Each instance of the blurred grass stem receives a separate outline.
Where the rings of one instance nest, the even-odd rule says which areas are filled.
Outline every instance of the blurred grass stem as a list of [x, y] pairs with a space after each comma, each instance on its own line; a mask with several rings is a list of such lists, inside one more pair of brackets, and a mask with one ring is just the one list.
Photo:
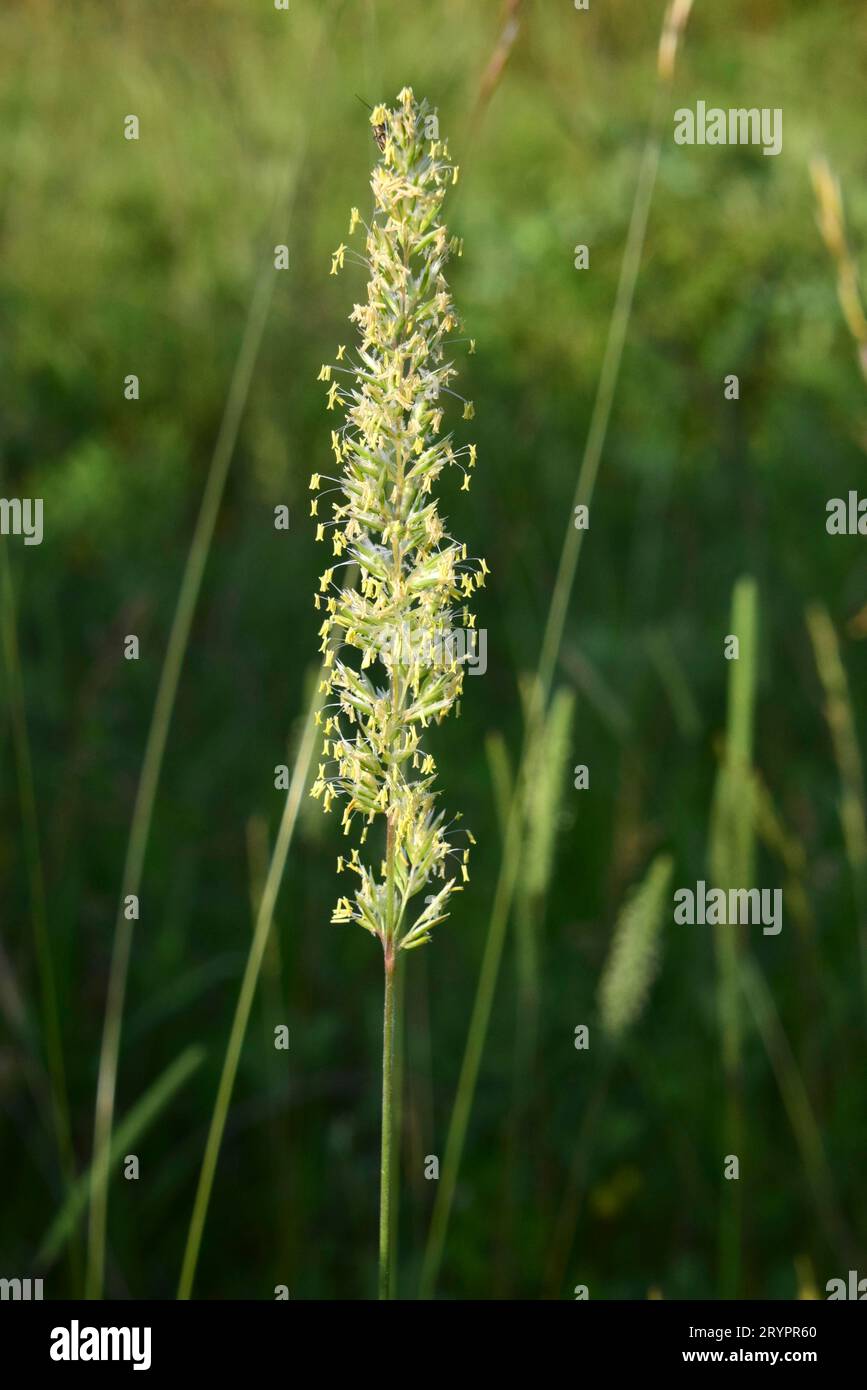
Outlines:
[[500, 869], [489, 921], [477, 989], [446, 1142], [443, 1166], [434, 1206], [420, 1280], [420, 1297], [432, 1298], [440, 1270], [459, 1169], [493, 1005], [506, 930], [517, 883], [525, 821], [524, 808], [534, 729], [538, 727], [549, 697], [585, 531], [573, 527], [574, 507], [591, 502], [605, 443], [642, 256], [665, 127], [669, 113], [669, 92], [674, 69], [673, 59], [666, 68], [660, 62], [649, 131], [642, 156], [618, 284], [591, 420], [567, 525], [535, 679], [531, 691], [518, 774], [507, 820]]
[[[122, 1019], [133, 936], [133, 922], [124, 915], [123, 902], [128, 895], [139, 895], [155, 802], [180, 676], [219, 510], [273, 296], [276, 271], [271, 257], [266, 258], [257, 278], [181, 584], [157, 692], [136, 795], [122, 879], [121, 900], [115, 924], [97, 1088], [94, 1130], [86, 1289], [87, 1298], [101, 1298], [103, 1289], [108, 1195], [108, 1167], [115, 1102]], [[275, 224], [284, 225], [303, 155], [300, 144], [294, 161], [287, 168], [275, 209]]]

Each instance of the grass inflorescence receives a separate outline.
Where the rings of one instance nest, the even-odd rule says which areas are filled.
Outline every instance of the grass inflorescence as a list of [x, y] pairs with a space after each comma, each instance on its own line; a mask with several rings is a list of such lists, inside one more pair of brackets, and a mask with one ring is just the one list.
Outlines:
[[[467, 604], [488, 573], [485, 561], [468, 558], [466, 545], [449, 536], [433, 488], [444, 467], [459, 468], [467, 491], [476, 461], [475, 444], [454, 448], [451, 434], [441, 434], [445, 399], [456, 371], [446, 352], [458, 322], [444, 273], [445, 262], [461, 247], [439, 218], [446, 190], [459, 176], [439, 135], [437, 114], [405, 87], [392, 110], [379, 105], [369, 116], [381, 153], [370, 180], [375, 204], [369, 225], [353, 207], [349, 230], [366, 229], [366, 254], [360, 259], [369, 271], [366, 304], [356, 304], [351, 315], [361, 338], [353, 354], [340, 345], [335, 363], [321, 367], [330, 410], [343, 409], [345, 422], [330, 436], [340, 477], [311, 476], [311, 512], [316, 518], [324, 482], [335, 495], [330, 520], [317, 520], [317, 540], [330, 539], [335, 562], [321, 576], [314, 606], [325, 613], [321, 627], [324, 756], [311, 791], [327, 811], [341, 800], [343, 834], [359, 838], [337, 861], [337, 870], [355, 876], [354, 889], [338, 898], [332, 922], [356, 922], [382, 943], [385, 966], [381, 1260], [381, 1296], [388, 1292], [392, 1093], [395, 1020], [394, 974], [398, 953], [424, 945], [467, 879], [470, 832], [458, 832], [437, 805], [436, 763], [421, 741], [427, 728], [447, 715], [461, 694], [466, 653], [455, 641], [455, 627], [472, 632], [475, 618]], [[361, 857], [371, 829], [384, 823], [384, 853], [380, 859]], [[350, 563], [358, 565], [358, 587], [340, 584], [340, 572]], [[342, 268], [350, 250], [342, 242], [332, 257], [332, 274]], [[409, 906], [432, 883], [420, 909]], [[463, 418], [472, 418], [472, 402], [463, 401]]]

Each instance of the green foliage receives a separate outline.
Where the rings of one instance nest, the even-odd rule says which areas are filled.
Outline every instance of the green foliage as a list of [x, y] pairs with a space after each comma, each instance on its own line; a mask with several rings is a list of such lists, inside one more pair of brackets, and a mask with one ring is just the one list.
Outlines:
[[[365, 297], [365, 268], [329, 277], [330, 258], [376, 148], [360, 103], [409, 84], [430, 96], [462, 170], [448, 218], [467, 250], [450, 268], [453, 294], [478, 351], [461, 365], [461, 390], [475, 401], [479, 467], [469, 496], [444, 473], [441, 508], [492, 574], [476, 605], [490, 656], [451, 727], [429, 731], [440, 782], [480, 842], [443, 951], [417, 954], [407, 980], [401, 1268], [409, 1288], [428, 1225], [432, 1185], [419, 1178], [419, 1155], [438, 1153], [459, 1070], [500, 852], [484, 748], [515, 770], [523, 731], [517, 674], [534, 668], [592, 405], [650, 110], [662, 6], [527, 4], [501, 83], [470, 133], [479, 83], [497, 39], [498, 7], [457, 1], [296, 4], [285, 13], [235, 0], [119, 6], [12, 2], [0, 7], [0, 436], [5, 496], [45, 497], [47, 535], [41, 548], [8, 547], [76, 1174], [87, 1172], [106, 971], [136, 781], [177, 591], [254, 290], [279, 241], [286, 246], [195, 614], [155, 811], [129, 983], [118, 1091], [119, 1116], [191, 1045], [206, 1059], [147, 1132], [151, 1174], [130, 1205], [112, 1188], [107, 1292], [171, 1297], [250, 934], [246, 824], [259, 817], [273, 846], [284, 801], [273, 780], [300, 712], [319, 619], [309, 601], [317, 560], [307, 481], [329, 461], [316, 371], [345, 335], [347, 304]], [[778, 937], [749, 941], [762, 974], [741, 982], [742, 1093], [752, 1141], [742, 1293], [791, 1298], [797, 1257], [809, 1259], [820, 1290], [840, 1265], [840, 1221], [854, 1246], [867, 1226], [860, 1128], [865, 1050], [860, 962], [864, 899], [852, 763], [825, 719], [843, 691], [827, 640], [821, 676], [803, 609], [817, 601], [830, 616], [854, 738], [864, 741], [867, 647], [855, 619], [867, 602], [863, 538], [826, 536], [825, 501], [864, 486], [865, 389], [816, 219], [807, 164], [824, 150], [844, 189], [848, 237], [863, 277], [867, 214], [861, 121], [867, 12], [859, 0], [830, 5], [722, 0], [694, 6], [670, 101], [783, 106], [784, 154], [664, 145], [622, 368], [556, 682], [579, 696], [568, 757], [591, 767], [591, 789], [565, 793], [549, 828], [538, 1045], [515, 1146], [517, 1196], [499, 1293], [536, 1297], [587, 1100], [563, 1041], [592, 1013], [623, 888], [666, 846], [680, 884], [708, 876], [709, 809], [726, 760], [730, 665], [721, 658], [735, 582], [749, 573], [761, 595], [761, 636], [748, 692], [751, 786], [764, 785], [787, 832], [788, 864], [756, 793], [728, 813], [762, 884], [796, 880], [800, 905]], [[380, 1031], [379, 972], [362, 934], [327, 928], [340, 828], [300, 815], [276, 916], [275, 986], [255, 996], [217, 1169], [196, 1295], [262, 1297], [287, 1279], [296, 1297], [366, 1297], [373, 1283], [372, 1212], [380, 1111], [368, 1067]], [[718, 1289], [717, 1174], [725, 1108], [713, 935], [668, 926], [664, 967], [592, 1124], [588, 1179], [603, 1185], [622, 1167], [641, 1171], [641, 1196], [617, 1216], [584, 1211], [576, 1237], [594, 1297], [711, 1297]], [[8, 1194], [0, 1234], [3, 1269], [26, 1269], [66, 1195], [50, 1109], [13, 708], [0, 690], [0, 1008], [20, 997], [26, 1016], [0, 1043], [0, 1161]], [[517, 971], [501, 972], [439, 1288], [445, 1295], [489, 1298], [513, 1073]], [[56, 1263], [46, 1297], [81, 1291], [71, 1265]], [[290, 1026], [289, 1061], [266, 1043], [279, 1023]], [[122, 638], [140, 635], [141, 661], [122, 661]], [[740, 401], [723, 399], [724, 375], [740, 376]], [[573, 268], [575, 243], [590, 246], [590, 271]], [[142, 120], [138, 143], [121, 134], [129, 111]], [[140, 401], [123, 399], [128, 372], [141, 377]], [[290, 531], [274, 530], [274, 505], [289, 506]], [[298, 171], [297, 196], [284, 203], [288, 167]]]

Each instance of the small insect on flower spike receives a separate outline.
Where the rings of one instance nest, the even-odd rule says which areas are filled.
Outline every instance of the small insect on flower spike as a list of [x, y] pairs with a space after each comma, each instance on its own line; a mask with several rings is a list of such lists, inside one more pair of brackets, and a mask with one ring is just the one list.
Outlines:
[[[383, 152], [385, 145], [387, 127], [385, 122], [373, 125], [373, 134], [379, 148]], [[371, 111], [374, 109], [358, 95], [357, 99]]]
[[[458, 174], [438, 133], [436, 114], [404, 88], [393, 110], [379, 104], [369, 118], [381, 155], [371, 179], [375, 207], [369, 228], [353, 208], [349, 236], [360, 226], [366, 230], [367, 298], [350, 315], [361, 338], [355, 350], [340, 349], [339, 362], [319, 372], [328, 389], [328, 409], [345, 409], [344, 427], [332, 432], [332, 449], [342, 469], [328, 537], [337, 560], [324, 571], [313, 602], [325, 614], [320, 633], [324, 662], [323, 693], [330, 696], [322, 760], [311, 792], [327, 809], [342, 801], [342, 831], [359, 842], [338, 858], [338, 871], [353, 875], [351, 890], [337, 900], [332, 922], [356, 922], [382, 943], [385, 968], [379, 1294], [391, 1297], [392, 1086], [395, 1026], [395, 974], [401, 952], [420, 948], [448, 915], [449, 898], [467, 881], [468, 835], [459, 838], [436, 804], [434, 757], [421, 745], [427, 727], [442, 720], [461, 695], [465, 663], [473, 652], [450, 638], [454, 618], [474, 625], [465, 603], [488, 573], [483, 561], [467, 561], [466, 545], [449, 537], [432, 487], [444, 467], [454, 465], [470, 480], [461, 459], [476, 460], [475, 446], [452, 447], [451, 436], [439, 434], [455, 368], [446, 356], [447, 344], [458, 323], [443, 268], [456, 248], [439, 217], [446, 190]], [[382, 828], [385, 858], [363, 860], [359, 851]], [[342, 270], [347, 249], [342, 242], [332, 257], [332, 274]], [[357, 589], [342, 586], [352, 563], [360, 575]], [[472, 418], [472, 402], [464, 402], [464, 419]], [[321, 477], [314, 473], [310, 486], [317, 493]]]

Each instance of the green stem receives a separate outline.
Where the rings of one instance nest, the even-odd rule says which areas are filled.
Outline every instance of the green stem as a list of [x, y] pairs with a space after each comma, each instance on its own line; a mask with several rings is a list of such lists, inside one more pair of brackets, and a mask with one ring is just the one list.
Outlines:
[[[7, 677], [7, 703], [9, 709], [22, 820], [22, 840], [28, 880], [35, 951], [41, 994], [41, 1013], [49, 1080], [49, 1093], [63, 1185], [67, 1197], [76, 1177], [56, 975], [48, 927], [46, 897], [35, 789], [18, 641], [14, 591], [7, 546], [5, 542], [0, 548], [0, 637]], [[79, 1252], [76, 1240], [70, 1247], [73, 1282], [78, 1283]]]
[[379, 1300], [391, 1299], [391, 1262], [392, 1258], [391, 1231], [393, 1176], [393, 1098], [395, 1022], [395, 959], [390, 943], [385, 948], [384, 964], [383, 1056], [382, 1071], [382, 1116], [379, 1253]]
[[274, 849], [260, 900], [255, 927], [237, 1003], [209, 1128], [184, 1254], [177, 1297], [182, 1301], [190, 1298], [221, 1145], [244, 1040], [261, 967], [272, 924], [278, 894], [297, 819], [302, 796], [307, 780], [317, 734], [315, 715], [321, 705], [322, 697], [317, 680], [296, 759]]
[[[396, 964], [395, 937], [396, 933], [394, 896], [396, 833], [394, 819], [389, 815], [387, 831], [386, 870], [386, 923], [383, 943], [385, 980], [384, 986], [382, 1090], [381, 1166], [380, 1201], [379, 1300], [390, 1300], [393, 1294], [392, 1279], [393, 1236], [392, 1229], [392, 1199], [396, 1196], [393, 1163], [395, 1039], [395, 972]], [[394, 701], [398, 697], [394, 686]]]
[[[179, 592], [144, 753], [123, 873], [122, 896], [139, 895], [155, 802], [174, 705], [211, 544], [274, 293], [276, 271], [269, 258], [263, 262], [255, 284]], [[88, 1232], [86, 1297], [97, 1300], [103, 1294], [110, 1148], [113, 1128], [122, 1021], [134, 924], [125, 918], [121, 905], [116, 921], [98, 1074], [94, 1126], [92, 1178]], [[302, 131], [293, 161], [287, 165], [278, 190], [268, 240], [289, 221], [306, 152], [307, 128]], [[322, 19], [310, 70], [318, 73], [322, 42], [339, 4], [334, 0]]]
[[532, 752], [530, 733], [546, 707], [556, 666], [585, 531], [573, 528], [573, 513], [578, 504], [590, 505], [604, 448], [640, 266], [661, 149], [661, 123], [669, 86], [663, 82], [657, 90], [651, 125], [641, 163], [621, 270], [594, 406], [546, 624], [536, 677], [533, 683], [520, 764], [507, 821], [499, 873], [458, 1085], [448, 1132], [442, 1174], [434, 1206], [420, 1280], [420, 1297], [432, 1298], [439, 1273], [459, 1169], [495, 994], [505, 936], [517, 883], [525, 816], [525, 799]]
[[122, 1021], [133, 935], [133, 921], [124, 916], [123, 901], [128, 895], [139, 896], [155, 803], [176, 696], [202, 582], [229, 468], [273, 292], [274, 269], [268, 266], [259, 276], [181, 584], [147, 738], [134, 808], [122, 882], [122, 901], [116, 921], [99, 1066], [95, 1114], [86, 1296], [90, 1299], [102, 1298], [107, 1218], [108, 1162], [113, 1127]]
[[393, 1299], [397, 1298], [397, 1255], [400, 1213], [399, 1198], [399, 1175], [403, 1126], [403, 1090], [405, 1031], [404, 997], [406, 977], [404, 969], [399, 967], [399, 952], [395, 962], [394, 999], [395, 1015], [392, 1128], [395, 1156], [392, 1168], [390, 1226], [390, 1246], [391, 1276], [389, 1297]]
[[[139, 896], [153, 813], [179, 682], [224, 489], [272, 299], [275, 271], [269, 263], [258, 277], [179, 592], [146, 743], [123, 872], [122, 901], [129, 895]], [[86, 1296], [90, 1299], [102, 1298], [107, 1218], [108, 1162], [113, 1127], [122, 1021], [134, 926], [120, 906], [116, 921], [99, 1066], [95, 1114]]]
[[844, 845], [852, 876], [863, 988], [867, 998], [867, 800], [863, 767], [848, 681], [835, 629], [827, 610], [821, 604], [813, 603], [807, 607], [806, 619], [825, 696], [825, 710], [841, 784], [839, 810], [843, 831]]
[[[710, 864], [715, 886], [723, 889], [742, 888], [753, 881], [755, 854], [755, 821], [752, 806], [753, 772], [752, 768], [758, 650], [757, 643], [758, 602], [755, 581], [748, 577], [739, 579], [733, 593], [730, 630], [740, 638], [740, 658], [730, 664], [725, 758], [720, 773], [714, 807], [710, 848]], [[742, 933], [716, 926], [715, 937], [718, 977], [718, 1005], [722, 1061], [726, 1097], [723, 1135], [726, 1152], [744, 1158], [745, 1126], [743, 1060], [743, 1024], [738, 975], [746, 944]], [[725, 1182], [720, 1212], [720, 1298], [735, 1299], [741, 1291], [744, 1227], [742, 1187], [740, 1181]]]

